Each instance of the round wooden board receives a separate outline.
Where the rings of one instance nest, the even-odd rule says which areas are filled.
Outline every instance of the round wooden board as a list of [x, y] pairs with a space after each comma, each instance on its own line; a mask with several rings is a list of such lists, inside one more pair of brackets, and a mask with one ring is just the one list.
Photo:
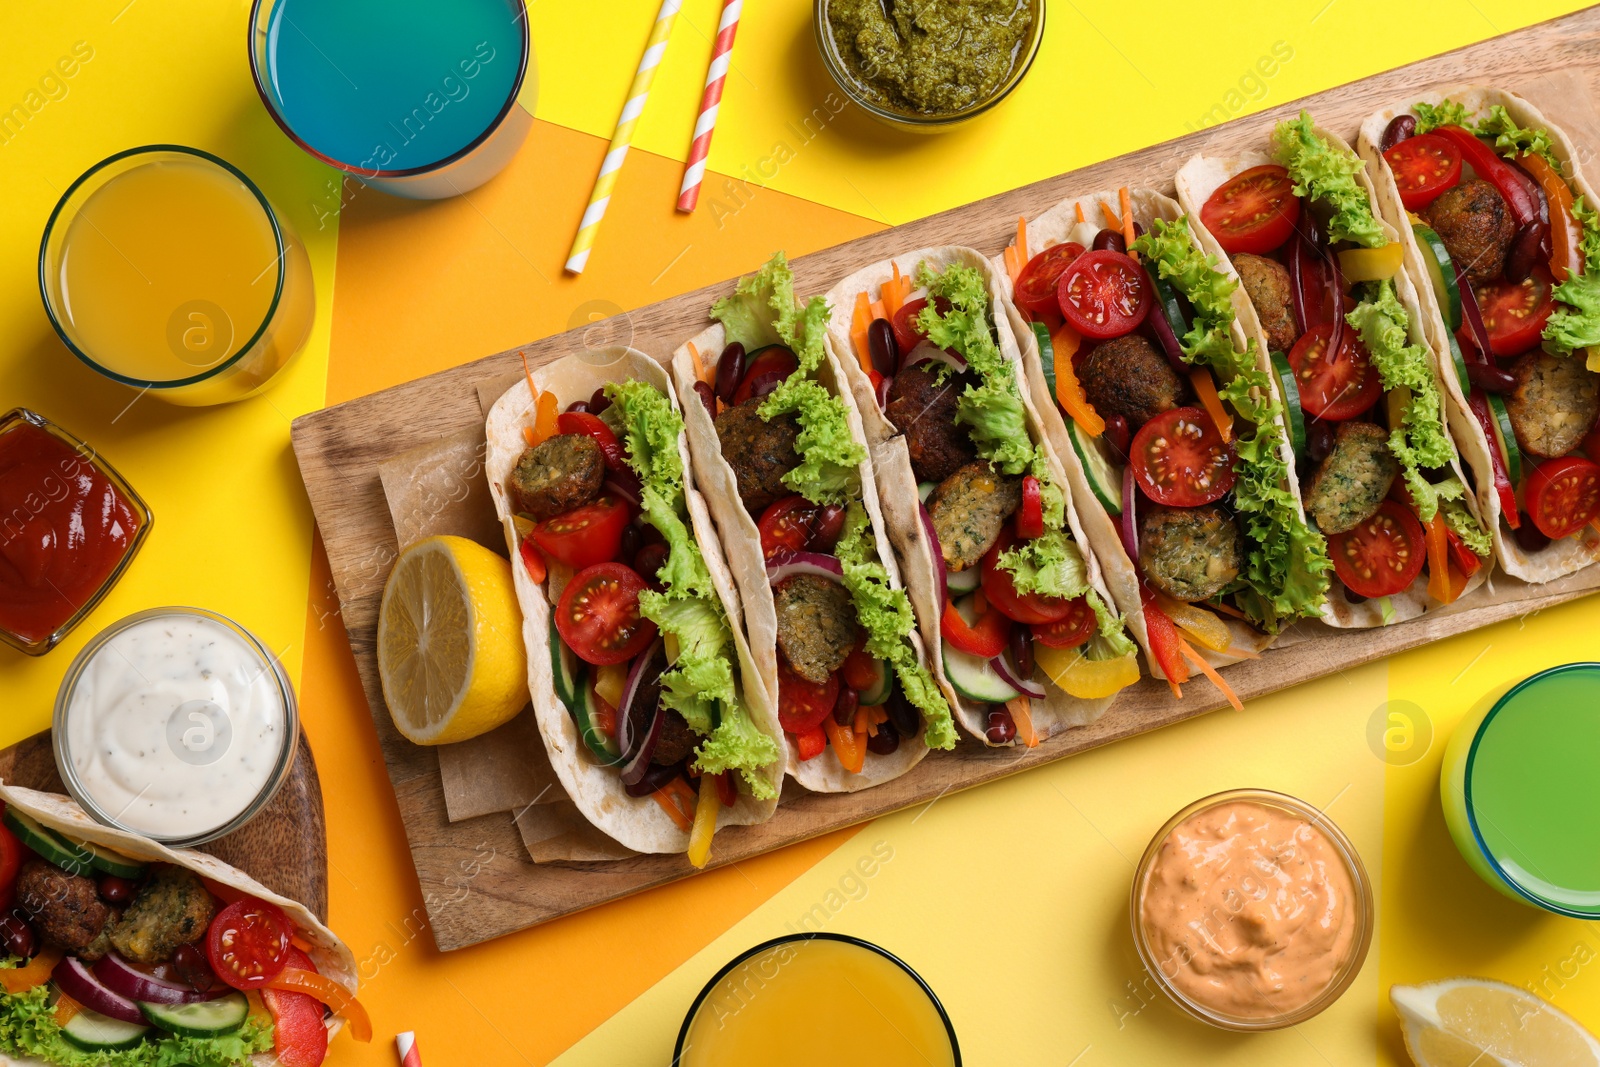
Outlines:
[[[327, 918], [327, 860], [324, 810], [315, 760], [303, 732], [299, 739], [296, 759], [289, 778], [268, 807], [245, 827], [200, 849], [242, 870], [281, 895], [301, 902], [326, 924]], [[65, 793], [55, 765], [50, 733], [46, 731], [0, 751], [0, 779], [11, 784], [48, 792]]]

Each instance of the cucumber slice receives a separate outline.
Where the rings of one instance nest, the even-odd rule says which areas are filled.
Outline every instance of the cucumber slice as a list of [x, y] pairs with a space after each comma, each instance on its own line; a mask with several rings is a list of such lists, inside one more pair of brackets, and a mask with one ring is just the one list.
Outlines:
[[923, 482], [918, 484], [917, 490], [920, 500], [925, 504], [932, 493], [937, 487], [937, 483], [931, 482]]
[[975, 565], [958, 572], [946, 572], [946, 587], [950, 592], [961, 593], [969, 593], [975, 590], [981, 582], [981, 568]]
[[1031, 326], [1039, 354], [1042, 373], [1048, 389], [1049, 395], [1053, 398], [1057, 396], [1057, 385], [1054, 361], [1053, 344], [1047, 326], [1040, 322], [1033, 322]]
[[215, 1000], [179, 1005], [138, 1002], [139, 1009], [151, 1023], [159, 1028], [181, 1036], [204, 1038], [236, 1030], [244, 1024], [249, 1012], [249, 1003], [243, 993], [234, 992]]
[[1078, 425], [1075, 420], [1067, 419], [1066, 426], [1070, 440], [1083, 468], [1093, 494], [1112, 517], [1120, 516], [1122, 512], [1121, 474], [1106, 456], [1102, 443], [1091, 436]]
[[62, 1028], [62, 1036], [71, 1044], [85, 1051], [116, 1051], [130, 1049], [140, 1044], [152, 1028], [146, 1025], [126, 1022], [111, 1018], [86, 1008], [81, 1008]]
[[576, 700], [585, 680], [585, 666], [568, 646], [562, 641], [556, 628], [552, 625], [550, 631], [550, 650], [552, 663], [554, 686], [559, 699], [570, 708]]
[[120, 855], [108, 849], [89, 842], [85, 842], [80, 845], [91, 857], [90, 863], [97, 871], [117, 877], [134, 880], [143, 878], [148, 869], [147, 865]]
[[1190, 327], [1184, 315], [1181, 302], [1175, 287], [1147, 264], [1146, 273], [1151, 283], [1157, 299], [1157, 310], [1163, 312], [1174, 337], [1181, 340], [1188, 332]]
[[4, 823], [18, 838], [22, 843], [48, 862], [73, 874], [87, 874], [93, 867], [94, 855], [40, 824], [30, 816], [9, 806], [4, 813]]
[[1497, 442], [1513, 488], [1519, 486], [1522, 479], [1523, 458], [1516, 440], [1514, 429], [1504, 402], [1498, 394], [1486, 393], [1490, 408], [1495, 417]]
[[586, 679], [581, 679], [574, 700], [567, 705], [573, 715], [577, 729], [585, 745], [602, 766], [620, 765], [625, 761], [615, 736], [606, 734], [595, 722], [591, 693]]
[[1452, 333], [1462, 325], [1461, 297], [1452, 260], [1441, 238], [1428, 226], [1416, 222], [1412, 228], [1422, 253], [1422, 259], [1430, 278], [1447, 327]]
[[[988, 661], [956, 649], [946, 640], [941, 645], [946, 676], [960, 695], [972, 700], [991, 703], [1002, 703], [1021, 695], [995, 672]], [[953, 603], [956, 610], [970, 625], [975, 619], [971, 596]]]
[[1471, 395], [1472, 387], [1463, 355], [1454, 332], [1447, 332], [1452, 362], [1463, 397]]
[[1294, 375], [1285, 355], [1279, 352], [1272, 352], [1270, 358], [1284, 401], [1286, 426], [1289, 434], [1292, 449], [1297, 457], [1305, 453], [1306, 435], [1304, 415]]
[[874, 660], [875, 682], [859, 692], [859, 702], [861, 706], [871, 707], [881, 705], [887, 702], [893, 690], [893, 674], [885, 660]]

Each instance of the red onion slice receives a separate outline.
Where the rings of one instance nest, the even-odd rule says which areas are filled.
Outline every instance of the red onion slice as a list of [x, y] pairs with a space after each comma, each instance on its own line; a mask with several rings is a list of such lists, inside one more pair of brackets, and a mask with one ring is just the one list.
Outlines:
[[1475, 294], [1460, 267], [1456, 264], [1455, 269], [1462, 307], [1463, 317], [1478, 353], [1478, 362], [1490, 362], [1492, 351], [1487, 330]]
[[651, 666], [659, 656], [664, 660], [664, 641], [659, 636], [643, 653], [636, 657], [631, 665], [617, 712], [617, 741], [620, 752], [626, 757], [633, 754], [634, 743], [631, 710], [642, 689], [659, 674], [659, 669], [652, 674]]
[[1137, 527], [1137, 490], [1132, 462], [1124, 466], [1122, 490], [1122, 510], [1119, 519], [1118, 529], [1123, 546], [1130, 560], [1137, 563], [1139, 557]]
[[620, 773], [621, 779], [625, 786], [638, 784], [645, 776], [651, 765], [651, 759], [663, 731], [666, 709], [658, 703], [656, 704], [649, 729], [642, 739], [638, 749], [624, 765]]
[[101, 983], [81, 960], [69, 956], [63, 958], [52, 972], [51, 978], [62, 992], [91, 1010], [116, 1020], [132, 1024], [145, 1024], [145, 1018], [135, 1002], [113, 992]]
[[641, 506], [642, 498], [642, 483], [636, 474], [629, 468], [625, 467], [617, 470], [608, 471], [604, 483], [610, 489], [637, 508]]
[[[1158, 306], [1151, 310], [1147, 317], [1170, 365], [1181, 379], [1187, 379], [1191, 369], [1184, 360], [1181, 347], [1163, 308]], [[1156, 291], [1153, 284], [1151, 288], [1152, 294]]]
[[919, 512], [923, 528], [928, 541], [932, 564], [937, 574], [940, 611], [948, 601], [948, 577], [942, 552], [942, 547], [929, 513], [925, 505], [919, 502]]
[[886, 409], [888, 402], [888, 397], [893, 381], [893, 375], [882, 377], [875, 391], [875, 398], [880, 410]]
[[218, 980], [210, 991], [200, 993], [186, 983], [168, 981], [137, 969], [115, 954], [108, 954], [92, 967], [93, 976], [112, 993], [133, 1001], [172, 1005], [201, 1002], [226, 996], [232, 989]]
[[791, 577], [804, 574], [813, 575], [842, 583], [842, 565], [835, 556], [816, 552], [779, 550], [768, 560], [766, 569], [769, 583], [774, 586]]
[[1304, 276], [1309, 265], [1305, 239], [1297, 234], [1289, 243], [1288, 268], [1290, 272], [1292, 304], [1297, 334], [1303, 334], [1308, 328], [1309, 319], [1308, 309], [1305, 304], [1305, 291]]
[[1044, 699], [1046, 695], [1044, 688], [1030, 679], [1026, 680], [1020, 678], [1002, 654], [988, 661], [990, 668], [1006, 683], [1023, 695], [1036, 699]]

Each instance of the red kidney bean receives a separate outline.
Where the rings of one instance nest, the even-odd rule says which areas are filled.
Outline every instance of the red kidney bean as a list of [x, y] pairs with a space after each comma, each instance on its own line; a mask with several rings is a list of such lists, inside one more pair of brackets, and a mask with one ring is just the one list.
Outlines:
[[917, 711], [905, 698], [899, 686], [895, 686], [885, 707], [886, 712], [901, 737], [915, 737], [919, 724], [919, 716]]
[[104, 901], [114, 904], [123, 904], [131, 901], [136, 891], [135, 883], [127, 879], [111, 875], [102, 875], [98, 882], [98, 894]]
[[194, 944], [182, 944], [175, 950], [172, 960], [173, 969], [179, 979], [185, 982], [195, 991], [203, 993], [207, 992], [215, 985], [217, 980], [204, 951]]
[[842, 505], [828, 504], [817, 510], [811, 522], [807, 546], [808, 550], [821, 553], [831, 553], [839, 539], [845, 517], [845, 509]]
[[1331, 453], [1336, 440], [1336, 429], [1333, 423], [1318, 419], [1309, 422], [1307, 429], [1307, 449], [1309, 458], [1314, 462], [1319, 463]]
[[1547, 546], [1551, 539], [1538, 529], [1527, 514], [1523, 513], [1521, 517], [1521, 524], [1515, 532], [1516, 541], [1525, 552], [1536, 552]]
[[732, 342], [725, 347], [716, 366], [714, 395], [725, 403], [731, 403], [744, 374], [745, 349], [741, 342]]
[[881, 375], [887, 377], [893, 374], [898, 367], [900, 355], [897, 342], [891, 322], [884, 318], [875, 318], [869, 325], [867, 337], [872, 366]]
[[868, 751], [880, 755], [886, 755], [891, 754], [897, 749], [900, 742], [900, 733], [891, 720], [886, 720], [878, 725], [878, 731], [876, 735], [869, 736], [867, 743]]
[[999, 705], [988, 710], [985, 736], [990, 743], [996, 745], [1006, 745], [1015, 738], [1016, 728], [1014, 720], [1009, 710]]
[[632, 559], [633, 568], [644, 581], [653, 588], [660, 589], [661, 584], [655, 575], [668, 559], [669, 550], [664, 543], [651, 543], [643, 546]]
[[1118, 458], [1126, 460], [1131, 441], [1131, 433], [1126, 417], [1120, 414], [1113, 414], [1106, 419], [1105, 436], [1108, 444], [1112, 447]]
[[1490, 393], [1503, 394], [1511, 392], [1515, 389], [1515, 378], [1511, 373], [1497, 366], [1485, 364], [1467, 363], [1466, 370], [1468, 379], [1473, 386]]
[[841, 685], [833, 712], [834, 723], [848, 728], [853, 722], [859, 705], [859, 696], [856, 691], [845, 685]]
[[641, 544], [641, 534], [638, 525], [631, 523], [623, 528], [616, 557], [619, 562], [631, 563]]
[[1411, 115], [1407, 114], [1398, 116], [1387, 125], [1380, 140], [1380, 150], [1386, 152], [1397, 144], [1415, 135], [1417, 119]]
[[1106, 228], [1100, 230], [1093, 239], [1092, 250], [1111, 250], [1126, 253], [1126, 243], [1123, 234], [1117, 230]]
[[704, 382], [697, 381], [694, 385], [694, 391], [699, 396], [707, 411], [709, 416], [714, 420], [717, 414], [717, 401], [711, 386]]
[[1009, 637], [1009, 650], [1013, 666], [1022, 680], [1030, 679], [1033, 673], [1034, 661], [1032, 634], [1029, 626], [1013, 625]]
[[0, 920], [0, 943], [7, 955], [29, 960], [37, 952], [38, 940], [32, 925], [18, 914], [12, 913]]
[[610, 407], [612, 402], [610, 398], [606, 396], [603, 386], [596, 389], [588, 402], [588, 411], [593, 414], [598, 415], [602, 413]]
[[587, 413], [591, 411], [589, 401], [579, 400], [569, 404], [565, 410], [569, 413]]

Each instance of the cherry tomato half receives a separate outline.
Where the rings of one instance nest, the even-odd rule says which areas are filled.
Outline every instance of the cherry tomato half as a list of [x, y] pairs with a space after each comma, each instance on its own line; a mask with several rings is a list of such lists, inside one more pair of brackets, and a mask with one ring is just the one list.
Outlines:
[[812, 524], [817, 512], [817, 507], [798, 494], [779, 499], [767, 507], [758, 522], [763, 559], [769, 562], [779, 551], [803, 551], [810, 540]]
[[838, 672], [830, 674], [826, 682], [819, 685], [801, 677], [793, 671], [786, 660], [780, 656], [778, 661], [779, 689], [779, 719], [781, 727], [790, 734], [803, 735], [815, 729], [832, 713], [839, 694]]
[[1094, 635], [1096, 628], [1096, 618], [1085, 596], [1072, 600], [1068, 615], [1052, 623], [1033, 625], [1032, 636], [1044, 646], [1059, 649], [1068, 649], [1077, 647], [1085, 643]]
[[877, 661], [863, 648], [858, 647], [849, 654], [840, 670], [845, 684], [850, 688], [858, 692], [865, 691], [875, 686], [880, 678]]
[[893, 317], [892, 324], [902, 362], [924, 337], [917, 323], [917, 317], [928, 302], [924, 297], [904, 303]]
[[601, 448], [608, 470], [619, 470], [627, 468], [624, 449], [609, 426], [596, 415], [586, 412], [567, 412], [557, 415], [557, 428], [560, 434], [580, 434], [592, 437]]
[[604, 562], [579, 571], [567, 585], [557, 605], [554, 620], [560, 636], [579, 658], [590, 664], [603, 665], [625, 662], [645, 649], [656, 636], [657, 624], [641, 616], [638, 599], [647, 586], [635, 571], [622, 563]]
[[760, 351], [750, 362], [733, 397], [733, 407], [743, 403], [758, 395], [764, 395], [788, 378], [798, 368], [798, 361], [793, 352], [783, 346], [773, 346]]
[[[0, 822], [0, 907], [9, 908], [15, 896], [15, 885], [24, 854], [24, 848], [19, 840], [4, 824]], [[0, 803], [0, 813], [4, 812], [4, 805]]]
[[1060, 276], [1085, 250], [1083, 246], [1074, 242], [1067, 242], [1047, 248], [1030, 259], [1018, 277], [1015, 287], [1015, 298], [1017, 305], [1036, 315], [1045, 315], [1059, 311], [1056, 293]]
[[1166, 411], [1147, 422], [1134, 437], [1129, 451], [1135, 478], [1145, 495], [1157, 503], [1177, 507], [1193, 507], [1213, 502], [1226, 495], [1236, 482], [1235, 456], [1232, 444], [1223, 441], [1211, 417], [1200, 407], [1182, 407]]
[[1554, 308], [1553, 279], [1545, 267], [1539, 266], [1521, 283], [1513, 283], [1503, 278], [1473, 289], [1488, 335], [1491, 351], [1496, 356], [1505, 357], [1521, 355], [1539, 345], [1546, 324]]
[[1567, 537], [1583, 528], [1600, 514], [1600, 465], [1591, 460], [1576, 456], [1568, 456], [1542, 462], [1529, 476], [1524, 486], [1526, 509], [1538, 530], [1553, 540]]
[[1385, 500], [1374, 515], [1364, 520], [1351, 530], [1329, 537], [1329, 549], [1337, 576], [1352, 592], [1367, 598], [1389, 596], [1405, 590], [1417, 579], [1427, 559], [1423, 528], [1410, 509], [1392, 500]]
[[992, 611], [996, 611], [1013, 621], [1030, 625], [1051, 623], [1063, 619], [1072, 609], [1073, 601], [1034, 593], [1023, 594], [1017, 591], [1010, 573], [997, 565], [998, 556], [1016, 542], [1016, 537], [1011, 527], [1007, 526], [982, 560], [981, 586], [985, 597]]
[[1282, 166], [1268, 164], [1249, 169], [1235, 176], [1212, 193], [1202, 208], [1201, 221], [1230, 255], [1241, 253], [1261, 254], [1276, 249], [1288, 239], [1300, 215], [1300, 203], [1294, 192], [1287, 170]]
[[1409, 211], [1421, 211], [1440, 195], [1458, 183], [1462, 172], [1462, 155], [1454, 143], [1432, 133], [1414, 136], [1398, 143], [1383, 154], [1392, 172], [1404, 207]]
[[546, 520], [536, 525], [531, 532], [531, 537], [544, 554], [578, 570], [613, 559], [618, 551], [623, 533], [631, 518], [631, 507], [619, 497], [611, 493], [603, 493], [592, 502]]
[[242, 990], [261, 988], [284, 970], [292, 952], [292, 924], [276, 905], [250, 898], [245, 898], [227, 905], [213, 918], [207, 933], [207, 957], [215, 974], [230, 986]]
[[1288, 359], [1300, 396], [1301, 406], [1306, 414], [1331, 422], [1343, 421], [1364, 413], [1378, 400], [1382, 392], [1379, 376], [1371, 367], [1365, 347], [1350, 329], [1344, 330], [1340, 350], [1331, 362], [1325, 357], [1333, 326], [1330, 321], [1307, 330], [1290, 351]]
[[1128, 334], [1139, 326], [1148, 314], [1152, 302], [1145, 273], [1138, 263], [1123, 253], [1108, 249], [1083, 253], [1060, 274], [1056, 293], [1058, 305], [1066, 320], [1083, 336], [1096, 340], [1107, 340]]

